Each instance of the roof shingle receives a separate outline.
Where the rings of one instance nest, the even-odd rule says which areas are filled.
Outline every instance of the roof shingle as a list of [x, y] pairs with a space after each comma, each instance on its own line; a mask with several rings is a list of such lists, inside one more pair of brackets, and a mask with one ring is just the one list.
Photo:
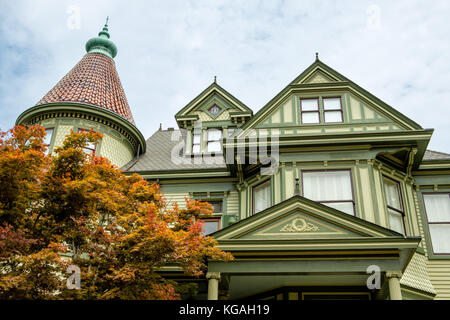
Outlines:
[[73, 102], [84, 103], [101, 107], [116, 113], [134, 124], [134, 120], [118, 74], [113, 59], [101, 53], [88, 53], [35, 105], [59, 102]]

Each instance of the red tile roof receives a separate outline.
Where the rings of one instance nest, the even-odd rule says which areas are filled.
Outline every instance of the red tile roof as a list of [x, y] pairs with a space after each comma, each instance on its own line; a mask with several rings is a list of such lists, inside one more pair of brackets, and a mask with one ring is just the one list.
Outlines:
[[64, 76], [36, 105], [58, 102], [73, 102], [84, 103], [101, 107], [116, 113], [134, 124], [134, 120], [117, 72], [114, 61], [106, 55], [98, 53], [87, 53], [74, 67], [71, 71]]

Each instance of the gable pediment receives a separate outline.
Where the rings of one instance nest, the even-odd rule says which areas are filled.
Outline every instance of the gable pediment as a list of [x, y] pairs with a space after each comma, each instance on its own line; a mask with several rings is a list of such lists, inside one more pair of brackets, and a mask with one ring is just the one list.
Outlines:
[[337, 239], [395, 237], [402, 237], [402, 235], [393, 231], [371, 223], [332, 208], [313, 201], [300, 196], [293, 197], [213, 234], [217, 240], [231, 240], [235, 239], [244, 240], [282, 240]]
[[215, 81], [174, 116], [182, 128], [183, 121], [191, 118], [203, 121], [231, 121], [234, 114], [239, 114], [240, 117], [248, 118], [252, 116], [252, 110], [250, 109], [220, 86]]
[[[328, 133], [333, 134], [339, 134], [356, 133], [370, 131], [375, 132], [424, 130], [416, 123], [342, 75], [320, 61], [318, 59], [254, 115], [249, 122], [244, 125], [244, 132], [239, 136], [246, 136], [251, 129], [284, 129], [279, 133], [283, 135], [312, 135]], [[300, 102], [301, 98], [318, 98], [320, 122], [311, 124], [301, 122]], [[324, 107], [322, 102], [324, 97], [341, 97], [342, 121], [332, 122], [325, 122]]]

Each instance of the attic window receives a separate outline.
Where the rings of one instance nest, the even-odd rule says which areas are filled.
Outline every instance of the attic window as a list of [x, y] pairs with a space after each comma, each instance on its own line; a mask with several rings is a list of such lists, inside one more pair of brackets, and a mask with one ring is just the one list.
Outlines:
[[216, 115], [220, 112], [221, 108], [216, 105], [213, 105], [209, 110], [209, 111], [212, 115]]
[[222, 136], [222, 131], [217, 129], [208, 129], [207, 134], [207, 152], [221, 152], [222, 150], [221, 142]]
[[311, 124], [318, 123], [320, 122], [319, 105], [319, 100], [316, 98], [312, 98], [314, 99], [308, 98], [310, 99], [301, 99], [300, 101], [301, 115], [301, 122], [304, 124]]
[[343, 121], [342, 110], [341, 99], [338, 97], [331, 97], [329, 98], [323, 98], [324, 120], [326, 122], [341, 122]]

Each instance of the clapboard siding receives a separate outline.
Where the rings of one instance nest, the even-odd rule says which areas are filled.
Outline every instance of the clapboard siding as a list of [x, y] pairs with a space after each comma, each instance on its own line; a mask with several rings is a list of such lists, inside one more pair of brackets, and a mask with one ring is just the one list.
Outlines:
[[441, 299], [450, 300], [450, 260], [428, 260], [428, 269], [431, 281], [434, 287], [437, 292], [435, 299]]

